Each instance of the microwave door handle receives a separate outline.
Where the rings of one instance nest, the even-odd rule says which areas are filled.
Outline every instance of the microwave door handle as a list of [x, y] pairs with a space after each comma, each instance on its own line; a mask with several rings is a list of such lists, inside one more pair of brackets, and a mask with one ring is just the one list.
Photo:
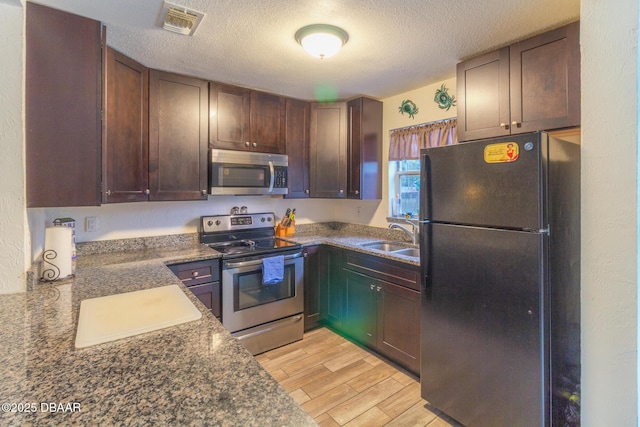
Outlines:
[[268, 191], [269, 193], [273, 192], [273, 191], [275, 180], [274, 166], [273, 161], [269, 161], [270, 177], [270, 183]]

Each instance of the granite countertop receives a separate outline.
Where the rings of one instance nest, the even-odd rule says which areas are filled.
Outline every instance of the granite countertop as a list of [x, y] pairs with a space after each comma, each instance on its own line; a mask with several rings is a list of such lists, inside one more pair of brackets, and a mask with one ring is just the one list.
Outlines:
[[[3, 378], [0, 382], [0, 401], [3, 405], [0, 421], [1, 425], [137, 425], [310, 426], [316, 424], [250, 354], [173, 274], [165, 265], [218, 258], [219, 253], [197, 242], [192, 234], [178, 237], [164, 236], [159, 243], [146, 239], [132, 239], [123, 246], [119, 243], [91, 242], [83, 250], [80, 246], [75, 277], [52, 283], [32, 283], [26, 293], [0, 295], [0, 318], [3, 342], [0, 352], [0, 364], [3, 368]], [[86, 299], [174, 284], [179, 285], [204, 316], [199, 320], [83, 349], [74, 347], [80, 303]], [[300, 233], [288, 238], [303, 245], [328, 244], [419, 265], [419, 259], [366, 248], [363, 244], [392, 240], [402, 240], [402, 236], [385, 229], [339, 224], [299, 227]]]
[[[169, 249], [158, 248], [79, 257], [75, 278], [50, 284], [38, 283], [27, 293], [0, 295], [0, 315], [3, 343], [0, 355], [3, 377], [0, 383], [0, 397], [3, 408], [0, 418], [1, 425], [205, 425], [228, 426], [310, 426], [316, 424], [285, 391], [180, 282], [164, 264], [219, 257], [218, 253], [202, 245], [190, 245]], [[80, 301], [85, 299], [178, 283], [204, 316], [199, 320], [83, 349], [75, 349], [74, 345]]]
[[305, 246], [322, 244], [326, 244], [401, 262], [407, 263], [416, 266], [420, 266], [420, 258], [375, 249], [365, 246], [368, 244], [380, 242], [392, 242], [401, 244], [407, 247], [418, 247], [405, 239], [403, 234], [387, 229], [382, 229], [371, 227], [350, 224], [344, 227], [339, 227], [335, 229], [328, 228], [308, 227], [296, 227], [304, 231], [298, 232], [294, 235], [285, 238]]

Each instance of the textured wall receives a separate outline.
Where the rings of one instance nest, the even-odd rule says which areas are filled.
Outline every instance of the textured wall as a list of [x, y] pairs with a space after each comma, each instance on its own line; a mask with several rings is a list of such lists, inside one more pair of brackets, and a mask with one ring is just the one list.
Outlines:
[[582, 297], [582, 426], [636, 426], [638, 414], [637, 357], [637, 219], [638, 71], [638, 0], [621, 0], [614, 5], [598, 0], [581, 0], [582, 95]]
[[28, 259], [29, 245], [26, 226], [23, 130], [23, 84], [24, 6], [18, 1], [0, 3], [0, 76], [0, 145], [2, 152], [0, 159], [0, 255], [0, 294], [23, 290], [25, 266]]

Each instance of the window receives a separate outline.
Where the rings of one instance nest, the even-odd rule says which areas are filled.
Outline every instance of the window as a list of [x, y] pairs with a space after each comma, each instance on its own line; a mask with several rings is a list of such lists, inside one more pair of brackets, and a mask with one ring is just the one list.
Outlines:
[[409, 215], [418, 217], [419, 211], [420, 169], [419, 160], [397, 160], [390, 162], [389, 166], [390, 170], [390, 176], [394, 176], [394, 187], [391, 211], [392, 216], [396, 217]]
[[422, 148], [450, 145], [458, 142], [456, 129], [457, 119], [454, 118], [390, 131], [389, 160], [389, 214], [394, 217], [419, 216], [420, 198], [420, 168], [419, 153]]

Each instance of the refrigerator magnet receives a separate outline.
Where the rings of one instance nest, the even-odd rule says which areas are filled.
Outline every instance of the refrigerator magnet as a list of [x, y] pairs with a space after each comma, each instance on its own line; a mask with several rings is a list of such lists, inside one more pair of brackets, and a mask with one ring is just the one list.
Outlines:
[[486, 163], [507, 163], [516, 161], [519, 156], [519, 145], [515, 142], [506, 142], [502, 143], [488, 144], [484, 149], [484, 159]]

